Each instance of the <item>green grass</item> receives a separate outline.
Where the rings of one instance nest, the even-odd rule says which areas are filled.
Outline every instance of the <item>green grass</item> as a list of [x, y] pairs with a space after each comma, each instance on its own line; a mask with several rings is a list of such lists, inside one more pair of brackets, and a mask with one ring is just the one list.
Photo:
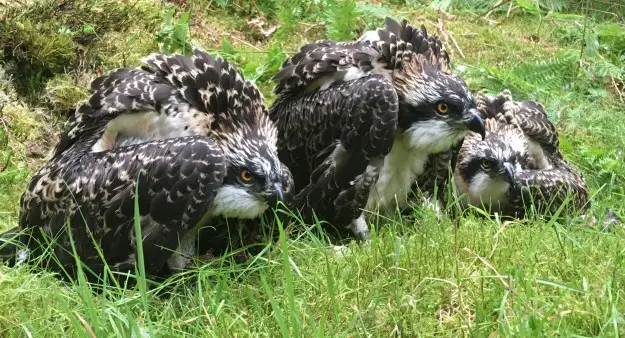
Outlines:
[[65, 288], [53, 277], [44, 273], [36, 274], [25, 267], [2, 270], [0, 294], [6, 307], [1, 316], [3, 336], [22, 336], [26, 328], [35, 336], [47, 335], [78, 334], [86, 329], [77, 318], [83, 318], [94, 330], [111, 333], [131, 331], [133, 323], [164, 336], [227, 336], [254, 333], [273, 336], [287, 332], [291, 335], [349, 336], [356, 334], [386, 334], [396, 331], [406, 336], [471, 334], [485, 336], [491, 333], [533, 335], [558, 332], [562, 335], [622, 335], [623, 278], [623, 232], [605, 233], [586, 228], [557, 224], [550, 226], [542, 223], [508, 226], [467, 219], [455, 234], [451, 222], [436, 224], [430, 217], [417, 224], [399, 223], [379, 233], [368, 247], [353, 246], [341, 257], [325, 245], [306, 237], [296, 241], [283, 238], [268, 258], [261, 258], [248, 265], [220, 269], [207, 267], [186, 275], [195, 285], [183, 283], [174, 286], [169, 297], [163, 298], [148, 292], [145, 304], [139, 292], [111, 288], [105, 297], [86, 294], [80, 285]]
[[[416, 209], [413, 216], [384, 221], [366, 246], [351, 244], [343, 254], [337, 254], [325, 239], [309, 231], [293, 232], [294, 224], [279, 225], [280, 238], [245, 264], [232, 264], [234, 253], [158, 286], [144, 279], [142, 271], [137, 271], [139, 283], [132, 287], [105, 282], [99, 294], [82, 278], [68, 284], [45, 272], [25, 266], [10, 268], [0, 265], [0, 337], [80, 336], [89, 337], [144, 335], [172, 337], [187, 336], [490, 336], [624, 336], [625, 232], [620, 226], [602, 232], [598, 226], [567, 219], [540, 219], [504, 224], [470, 215], [457, 221], [444, 217], [439, 222], [430, 210]], [[261, 89], [270, 103], [274, 98], [270, 78], [285, 58], [304, 43], [330, 36], [356, 36], [365, 28], [379, 27], [387, 14], [436, 30], [439, 13], [431, 7], [396, 1], [388, 5], [358, 3], [334, 1], [303, 1], [286, 11], [281, 0], [256, 0], [256, 7], [245, 1], [214, 1], [212, 7], [199, 0], [170, 2], [97, 0], [88, 2], [48, 1], [17, 10], [0, 10], [0, 141], [0, 229], [17, 225], [19, 197], [28, 179], [54, 145], [66, 112], [87, 96], [84, 87], [99, 73], [116, 67], [137, 65], [140, 57], [160, 48], [171, 50], [195, 44], [233, 60]], [[517, 1], [507, 18], [507, 5], [484, 20], [476, 8], [445, 8], [457, 17], [444, 20], [446, 30], [458, 41], [459, 49], [445, 39], [454, 67], [459, 68], [472, 89], [495, 92], [508, 87], [518, 99], [532, 98], [545, 104], [560, 133], [564, 156], [583, 170], [594, 197], [590, 213], [601, 219], [607, 207], [625, 217], [625, 96], [625, 29], [622, 22], [611, 25], [605, 16], [536, 12]], [[283, 27], [267, 39], [246, 21], [262, 13], [266, 28], [282, 23]], [[327, 10], [339, 6], [343, 16], [354, 12], [348, 21]], [[622, 13], [618, 4], [598, 9]], [[189, 12], [188, 31], [184, 24], [182, 12]], [[166, 20], [170, 9], [176, 10], [175, 20]], [[19, 72], [21, 66], [30, 66], [28, 72]]]

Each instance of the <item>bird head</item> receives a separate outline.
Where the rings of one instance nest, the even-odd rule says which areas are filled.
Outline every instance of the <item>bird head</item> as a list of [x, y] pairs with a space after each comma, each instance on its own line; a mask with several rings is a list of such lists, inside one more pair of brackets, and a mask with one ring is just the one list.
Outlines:
[[515, 178], [518, 172], [522, 170], [526, 152], [526, 145], [523, 137], [518, 130], [510, 126], [506, 126], [496, 131], [487, 130], [483, 141], [475, 134], [470, 134], [465, 141], [459, 153], [454, 175], [456, 184], [460, 193], [468, 193], [473, 196], [479, 196], [484, 200], [505, 194], [511, 186], [515, 186]]
[[[223, 182], [223, 186], [214, 201], [228, 207], [224, 211], [223, 216], [241, 218], [253, 218], [259, 216], [269, 207], [276, 207], [281, 203], [287, 205], [291, 199], [294, 186], [293, 179], [289, 169], [278, 160], [274, 137], [267, 138], [255, 132], [240, 135], [234, 134], [222, 144], [226, 155], [227, 171]], [[276, 129], [271, 125], [267, 125], [271, 129]]]
[[425, 149], [432, 153], [444, 151], [448, 149], [458, 142], [470, 132], [475, 132], [484, 138], [485, 130], [483, 121], [477, 112], [475, 100], [464, 81], [460, 77], [437, 70], [434, 66], [415, 61], [406, 65], [402, 71], [397, 73], [394, 81], [400, 98], [398, 127], [405, 132], [411, 147]]
[[220, 146], [224, 154], [226, 165], [226, 175], [213, 201], [211, 214], [234, 218], [254, 218], [260, 216], [269, 207], [274, 207], [280, 202], [287, 203], [293, 189], [293, 178], [287, 167], [279, 161], [277, 151], [277, 129], [269, 118], [262, 95], [256, 86], [244, 78], [242, 74], [225, 60], [214, 58], [204, 51], [195, 50], [192, 57], [177, 56], [168, 59], [163, 67], [169, 72], [168, 79], [174, 83], [180, 84], [179, 94], [194, 108], [208, 115], [208, 136]]
[[462, 139], [470, 130], [484, 137], [485, 130], [483, 122], [477, 111], [475, 99], [464, 81], [459, 77], [451, 73], [448, 54], [443, 48], [441, 41], [435, 36], [429, 36], [424, 26], [419, 29], [413, 27], [403, 20], [401, 24], [387, 17], [385, 29], [365, 34], [360, 41], [364, 44], [368, 44], [379, 53], [374, 63], [381, 73], [387, 74], [394, 85], [400, 101], [399, 107], [398, 126], [408, 137], [408, 145], [432, 153], [445, 151]]

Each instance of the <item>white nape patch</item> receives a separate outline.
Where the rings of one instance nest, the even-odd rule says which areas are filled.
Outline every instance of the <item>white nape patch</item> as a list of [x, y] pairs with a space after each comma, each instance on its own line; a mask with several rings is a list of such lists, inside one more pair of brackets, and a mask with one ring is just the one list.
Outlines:
[[[465, 205], [469, 204], [475, 206], [480, 207], [483, 205], [487, 207], [493, 205], [496, 207], [501, 207], [507, 205], [507, 194], [510, 184], [499, 178], [492, 178], [487, 174], [482, 172], [478, 172], [469, 183], [466, 191], [462, 191], [463, 184], [458, 184], [457, 181], [458, 192], [462, 194], [466, 193], [463, 203]], [[459, 179], [456, 175], [456, 181]]]
[[439, 120], [429, 120], [415, 123], [404, 132], [408, 146], [414, 149], [418, 149], [418, 152], [430, 154], [445, 151], [449, 149], [468, 133], [468, 130], [460, 132], [450, 126], [447, 122]]
[[197, 256], [197, 249], [196, 244], [197, 230], [193, 229], [186, 234], [179, 244], [178, 248], [175, 251], [167, 261], [167, 266], [173, 271], [181, 271], [185, 269], [189, 264], [191, 262], [192, 258]]
[[132, 112], [124, 113], [115, 118], [108, 123], [100, 138], [92, 147], [92, 152], [98, 152], [125, 146], [142, 143], [149, 141], [202, 134], [206, 134], [211, 122], [210, 116], [193, 109], [173, 115], [162, 114], [155, 111]]
[[[420, 82], [415, 84], [409, 85], [415, 88], [419, 88], [419, 90], [413, 90], [408, 93], [405, 93], [403, 98], [404, 98], [405, 103], [411, 106], [418, 106], [425, 102], [437, 102], [441, 100], [441, 88], [435, 85], [433, 81], [428, 81], [429, 75], [423, 72], [420, 74], [421, 80], [425, 81], [424, 83]], [[409, 79], [405, 81], [409, 83], [415, 80]], [[454, 94], [450, 94], [458, 99], [460, 98]]]
[[406, 139], [406, 135], [398, 135], [395, 139], [391, 151], [385, 158], [377, 182], [370, 192], [366, 206], [366, 210], [374, 210], [378, 203], [383, 208], [394, 205], [397, 200], [400, 208], [406, 206], [406, 198], [417, 176], [423, 173], [425, 163], [430, 153], [421, 149], [416, 149], [409, 146], [410, 139]]
[[208, 214], [212, 216], [220, 216], [232, 218], [247, 219], [258, 217], [269, 207], [266, 201], [260, 199], [250, 194], [245, 189], [229, 185], [224, 185], [218, 190]]

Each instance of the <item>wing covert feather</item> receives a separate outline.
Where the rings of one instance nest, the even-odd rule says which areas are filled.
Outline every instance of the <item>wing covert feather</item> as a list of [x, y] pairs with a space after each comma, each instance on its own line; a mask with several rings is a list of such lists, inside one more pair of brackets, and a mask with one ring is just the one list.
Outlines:
[[533, 204], [539, 213], [555, 213], [560, 206], [570, 197], [571, 199], [567, 209], [580, 210], [586, 209], [589, 205], [589, 194], [586, 183], [581, 173], [571, 165], [561, 159], [555, 159], [552, 168], [540, 170], [523, 170], [517, 176], [517, 186], [510, 189], [510, 195], [511, 203], [508, 204], [511, 209], [511, 214], [515, 214], [522, 217]]
[[[141, 217], [147, 273], [157, 273], [186, 232], [195, 225], [207, 211], [225, 174], [225, 161], [221, 149], [212, 141], [204, 137], [194, 136], [155, 141], [115, 149], [99, 153], [67, 154], [50, 162], [35, 174], [21, 200], [20, 227], [31, 229], [36, 240], [42, 240], [37, 229], [42, 229], [45, 234], [53, 237], [64, 232], [65, 222], [69, 221], [79, 255], [93, 270], [103, 269], [103, 264], [91, 239], [91, 235], [100, 247], [109, 265], [119, 268], [130, 268], [134, 263], [134, 212], [135, 190], [138, 186], [139, 213]], [[70, 248], [67, 236], [61, 236], [62, 244], [55, 249], [62, 265], [73, 265], [73, 258], [62, 248]]]
[[335, 217], [340, 217], [342, 223], [348, 222], [362, 212], [370, 188], [377, 178], [382, 158], [389, 153], [393, 143], [397, 122], [399, 105], [397, 95], [392, 85], [383, 76], [374, 75], [368, 77], [332, 86], [330, 90], [311, 93], [297, 100], [278, 102], [271, 108], [270, 115], [278, 127], [280, 136], [278, 144], [281, 160], [292, 170], [296, 183], [296, 205], [307, 213], [316, 212], [317, 216], [330, 222], [339, 222]]
[[543, 105], [533, 101], [514, 101], [509, 90], [504, 90], [494, 97], [490, 97], [479, 93], [477, 101], [478, 110], [484, 119], [490, 119], [487, 122], [487, 130], [495, 130], [500, 125], [512, 125], [521, 129], [528, 139], [540, 145], [546, 153], [555, 154], [559, 154], [558, 150], [559, 146], [558, 134], [554, 124], [550, 121]]

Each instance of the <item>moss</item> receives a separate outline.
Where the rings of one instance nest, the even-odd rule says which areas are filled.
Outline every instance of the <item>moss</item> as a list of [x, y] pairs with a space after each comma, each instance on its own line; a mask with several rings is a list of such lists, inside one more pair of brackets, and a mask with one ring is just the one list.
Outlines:
[[59, 128], [59, 124], [55, 122], [52, 116], [43, 109], [39, 108], [34, 108], [19, 99], [14, 91], [10, 87], [0, 88], [0, 129], [4, 135], [4, 143], [0, 150], [5, 150], [5, 160], [10, 156], [7, 166], [15, 165], [28, 169], [33, 169], [39, 166], [57, 140], [56, 132]]
[[4, 192], [0, 196], [0, 226], [4, 224], [4, 220], [17, 212], [19, 207], [18, 200], [31, 172], [40, 166], [53, 145], [57, 142], [57, 135], [58, 124], [54, 123], [53, 119], [41, 109], [35, 109], [19, 99], [4, 70], [0, 67], [0, 191]]
[[35, 3], [24, 8], [9, 10], [4, 14], [4, 20], [0, 20], [0, 48], [4, 62], [11, 62], [14, 66], [10, 71], [16, 80], [16, 91], [33, 102], [46, 87], [45, 83], [56, 75], [63, 73], [68, 69], [79, 70], [95, 70], [111, 58], [100, 47], [103, 41], [111, 41], [114, 37], [120, 48], [128, 48], [120, 34], [127, 36], [129, 31], [141, 31], [143, 36], [149, 35], [160, 22], [160, 9], [154, 1], [142, 0], [131, 2], [122, 2], [115, 0], [99, 0], [87, 2], [76, 0], [52, 1], [48, 0]]
[[99, 61], [91, 67], [100, 73], [116, 68], [123, 67], [132, 67], [140, 64], [140, 59], [145, 56], [158, 51], [158, 46], [155, 40], [153, 33], [139, 28], [134, 28], [127, 32], [111, 32], [107, 34], [94, 44], [90, 53], [95, 54], [91, 59], [96, 59]]
[[18, 80], [19, 90], [23, 93], [33, 90], [41, 89], [41, 83], [72, 61], [75, 56], [71, 37], [67, 34], [59, 33], [55, 25], [47, 22], [34, 22], [29, 19], [13, 20], [9, 19], [0, 24], [0, 38], [3, 42], [2, 48], [5, 62], [12, 62], [14, 66], [11, 71]]
[[79, 76], [85, 80], [81, 81], [76, 81], [67, 74], [59, 74], [47, 82], [44, 92], [44, 102], [51, 112], [58, 114], [63, 115], [74, 110], [77, 103], [88, 98], [87, 86], [86, 85], [90, 74], [82, 74]]

